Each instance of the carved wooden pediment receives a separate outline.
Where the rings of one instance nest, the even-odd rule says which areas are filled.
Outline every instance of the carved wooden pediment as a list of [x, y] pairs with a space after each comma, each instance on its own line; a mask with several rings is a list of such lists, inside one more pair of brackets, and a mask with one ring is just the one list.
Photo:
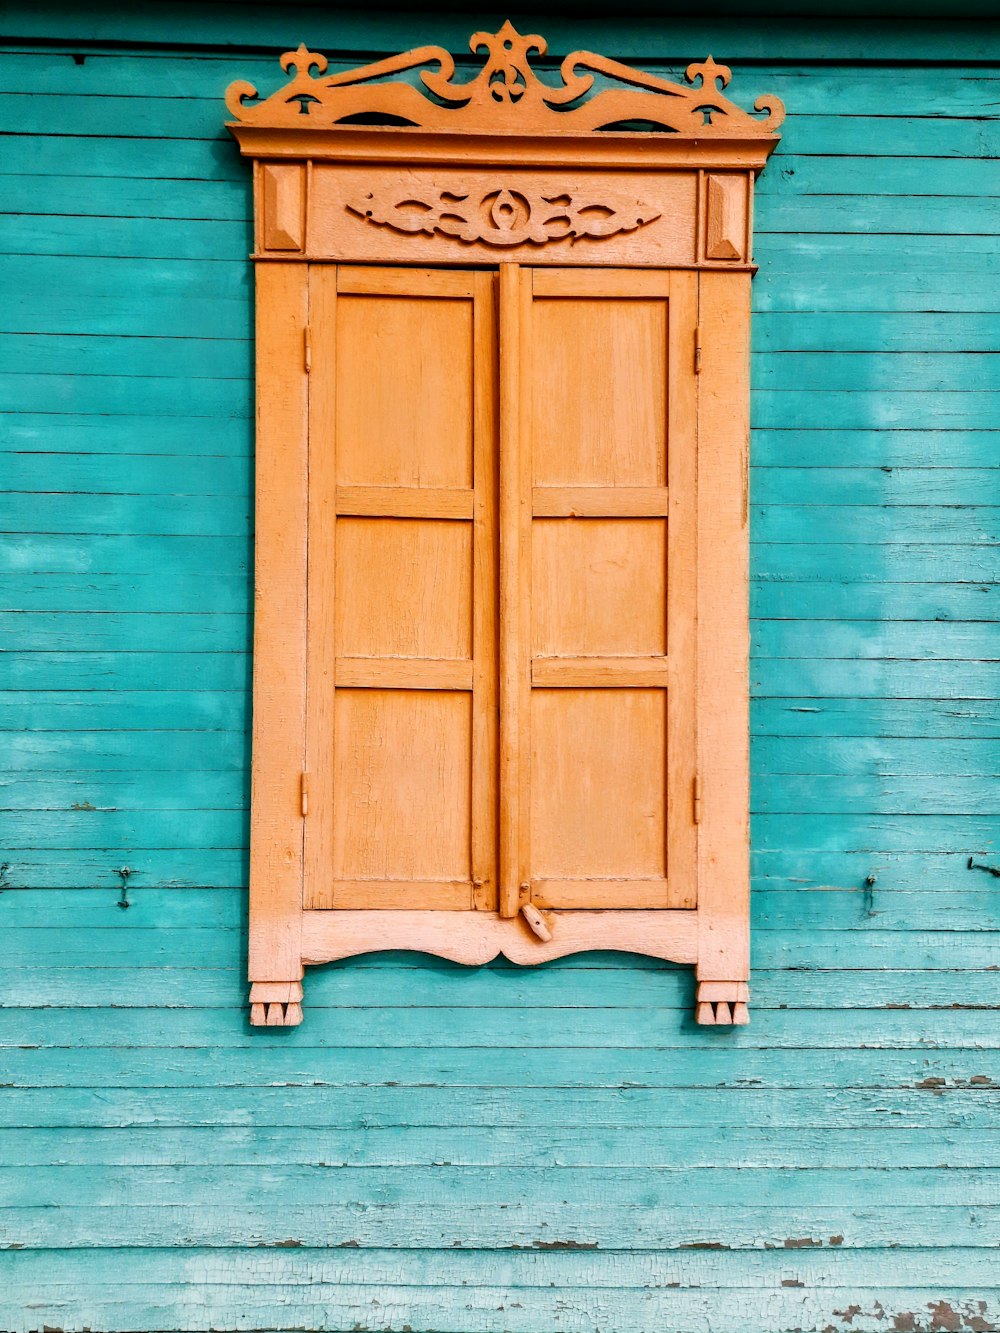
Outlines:
[[265, 99], [245, 80], [230, 84], [226, 97], [232, 131], [245, 155], [256, 158], [256, 256], [381, 263], [497, 261], [665, 266], [751, 265], [752, 183], [776, 145], [785, 108], [776, 97], [759, 97], [751, 114], [723, 95], [732, 71], [711, 59], [688, 66], [683, 85], [587, 51], [574, 51], [560, 63], [558, 83], [552, 70], [536, 72], [532, 59], [546, 55], [547, 43], [539, 34], [521, 35], [508, 21], [497, 33], [475, 32], [469, 47], [486, 58], [477, 73], [464, 78], [445, 49], [428, 45], [351, 70], [329, 73], [327, 58], [302, 46], [280, 58], [291, 81]]
[[[548, 44], [539, 34], [520, 35], [508, 20], [497, 33], [477, 32], [470, 38], [470, 50], [487, 54], [483, 68], [468, 82], [457, 81], [454, 57], [439, 46], [424, 46], [353, 70], [327, 75], [327, 58], [302, 46], [281, 56], [281, 67], [293, 76], [286, 86], [259, 103], [257, 89], [245, 80], [232, 83], [227, 91], [227, 104], [238, 125], [299, 130], [379, 124], [463, 134], [541, 135], [578, 135], [638, 125], [691, 139], [771, 140], [785, 113], [777, 97], [758, 97], [754, 108], [763, 118], [747, 113], [722, 94], [731, 77], [731, 70], [709, 58], [686, 68], [687, 87], [632, 68], [617, 61], [583, 50], [572, 52], [560, 64], [561, 87], [541, 80], [530, 65], [533, 53], [544, 57]], [[388, 81], [391, 75], [419, 74], [420, 87], [401, 79]], [[598, 75], [604, 85], [595, 91]]]

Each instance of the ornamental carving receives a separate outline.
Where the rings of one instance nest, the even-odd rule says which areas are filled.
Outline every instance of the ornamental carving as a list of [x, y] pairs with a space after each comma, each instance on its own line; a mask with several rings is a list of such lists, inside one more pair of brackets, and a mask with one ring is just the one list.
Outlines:
[[[232, 83], [227, 90], [227, 106], [238, 124], [269, 128], [318, 129], [378, 124], [462, 133], [567, 135], [639, 125], [692, 139], [771, 140], [785, 113], [777, 97], [757, 98], [752, 116], [722, 95], [732, 71], [710, 58], [686, 68], [687, 87], [585, 50], [572, 52], [560, 63], [561, 86], [542, 81], [531, 66], [532, 55], [545, 56], [548, 43], [538, 34], [522, 35], [507, 21], [497, 33], [477, 32], [469, 40], [473, 54], [485, 53], [484, 67], [467, 82], [457, 81], [454, 57], [439, 46], [425, 46], [348, 71], [327, 75], [328, 59], [302, 46], [281, 56], [281, 67], [293, 76], [286, 86], [261, 102], [256, 88], [245, 80]], [[421, 86], [388, 76], [417, 74]], [[595, 74], [611, 84], [595, 92]]]
[[547, 194], [539, 190], [520, 186], [513, 189], [500, 187], [473, 195], [434, 189], [401, 189], [390, 185], [346, 204], [347, 210], [367, 220], [405, 233], [438, 233], [467, 242], [481, 241], [494, 246], [515, 246], [527, 243], [542, 244], [569, 239], [610, 237], [621, 232], [632, 231], [660, 217], [660, 212], [628, 198], [603, 193], [599, 196], [562, 193]]

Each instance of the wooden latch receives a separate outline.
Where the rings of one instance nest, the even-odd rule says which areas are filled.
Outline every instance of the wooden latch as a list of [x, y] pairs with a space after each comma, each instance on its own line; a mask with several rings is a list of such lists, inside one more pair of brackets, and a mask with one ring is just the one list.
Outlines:
[[701, 823], [701, 803], [702, 797], [700, 776], [695, 774], [692, 785], [692, 795], [693, 821], [696, 826]]
[[539, 910], [532, 903], [525, 903], [521, 909], [521, 913], [533, 933], [543, 942], [549, 942], [552, 938], [552, 931]]

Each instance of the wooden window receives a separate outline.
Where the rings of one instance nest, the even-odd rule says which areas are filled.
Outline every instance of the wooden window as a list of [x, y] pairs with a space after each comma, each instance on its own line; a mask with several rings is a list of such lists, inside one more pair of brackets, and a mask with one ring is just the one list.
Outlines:
[[[284, 58], [295, 74], [288, 89], [254, 106], [248, 85], [233, 86], [234, 132], [256, 163], [258, 425], [250, 962], [252, 1021], [268, 1025], [301, 1022], [302, 966], [373, 949], [410, 946], [473, 964], [498, 954], [533, 963], [586, 948], [621, 948], [697, 965], [699, 1022], [746, 1022], [748, 993], [747, 488], [750, 225], [753, 180], [774, 146], [779, 107], [757, 121], [721, 96], [728, 72], [711, 62], [689, 68], [687, 89], [582, 52], [568, 61], [623, 83], [565, 111], [586, 89], [541, 84], [527, 60], [539, 43], [506, 26], [486, 42], [488, 64], [468, 85], [428, 78], [444, 107], [404, 83], [370, 82], [431, 60], [422, 50], [326, 82], [323, 59], [302, 50]], [[360, 112], [406, 119], [403, 130], [356, 123]], [[647, 119], [672, 133], [637, 135], [614, 125]]]

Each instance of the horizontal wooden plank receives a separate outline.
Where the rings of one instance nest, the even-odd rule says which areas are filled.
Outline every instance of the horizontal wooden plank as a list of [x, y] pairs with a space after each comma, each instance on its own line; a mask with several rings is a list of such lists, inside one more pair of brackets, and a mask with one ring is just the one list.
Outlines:
[[[826, 1169], [821, 1173], [782, 1168], [738, 1168], [711, 1172], [673, 1162], [669, 1167], [550, 1167], [543, 1175], [562, 1202], [590, 1207], [614, 1189], [616, 1202], [624, 1206], [667, 1204], [678, 1197], [708, 1204], [721, 1193], [734, 1209], [744, 1205], [850, 1205], [862, 1197], [874, 1202], [890, 1179], [894, 1205], [996, 1205], [995, 1173], [983, 1168], [912, 1168], [889, 1172], [882, 1168]], [[305, 1166], [284, 1165], [281, 1172], [260, 1172], [257, 1167], [133, 1167], [126, 1175], [138, 1198], [154, 1199], [166, 1206], [182, 1204], [196, 1190], [208, 1195], [222, 1188], [224, 1176], [234, 1210], [248, 1203], [278, 1205], [283, 1187], [291, 1195], [310, 1195], [315, 1209], [344, 1199], [337, 1189], [351, 1190], [350, 1199], [362, 1205], [376, 1203], [382, 1189], [407, 1202], [486, 1202], [492, 1181], [494, 1203], [516, 1203], [531, 1187], [535, 1164], [480, 1167], [439, 1164], [432, 1170], [354, 1165], [325, 1169], [313, 1163]], [[11, 1206], [56, 1205], [70, 1190], [75, 1204], [114, 1206], [125, 1174], [112, 1168], [61, 1167], [5, 1173]], [[985, 1282], [992, 1271], [991, 1256], [978, 1249], [965, 1258]], [[926, 1256], [902, 1253], [893, 1260], [901, 1274], [926, 1263]], [[766, 1271], [763, 1263], [786, 1265], [788, 1257], [762, 1251], [753, 1256], [762, 1259], [755, 1271]], [[845, 1269], [849, 1252], [825, 1256], [832, 1275]], [[109, 1273], [115, 1256], [95, 1254], [94, 1261]], [[58, 1265], [52, 1266], [46, 1288], [58, 1286]], [[152, 1271], [163, 1258], [150, 1253], [145, 1262]], [[628, 1265], [628, 1253], [615, 1256], [620, 1271]], [[394, 1259], [402, 1268], [408, 1256], [398, 1254]], [[424, 1265], [423, 1256], [412, 1256], [409, 1262]], [[569, 1256], [553, 1256], [561, 1263]], [[33, 1175], [36, 1195], [31, 1197]]]
[[1000, 495], [1000, 468], [950, 467], [905, 467], [883, 464], [877, 467], [756, 467], [751, 476], [755, 503], [770, 505], [857, 505], [918, 506], [922, 505], [976, 507], [993, 493]]
[[[0, 731], [40, 730], [123, 731], [145, 730], [246, 731], [249, 713], [249, 699], [243, 690], [144, 691], [143, 690], [76, 690], [0, 691]], [[67, 779], [74, 777], [70, 769], [62, 774]]]
[[[228, 43], [216, 50], [201, 48], [196, 57], [165, 44], [152, 61], [146, 52], [99, 50], [89, 52], [83, 63], [71, 62], [63, 50], [11, 43], [3, 58], [4, 87], [13, 93], [63, 93], [77, 101], [110, 93], [167, 98], [201, 98], [217, 103], [219, 85], [232, 76], [233, 56]], [[782, 97], [793, 102], [800, 117], [817, 113], [885, 117], [884, 75], [877, 62], [797, 63], [784, 57], [780, 63], [759, 73]], [[909, 64], [894, 88], [893, 111], [901, 116], [962, 116], [990, 105], [998, 79], [988, 66], [958, 63], [951, 47], [938, 48], [934, 65]], [[240, 50], [239, 57], [241, 74], [266, 84], [279, 84], [281, 76], [270, 51]], [[645, 67], [679, 80], [687, 53], [680, 54], [675, 65], [661, 52], [670, 38], [659, 29], [656, 49], [636, 50]], [[347, 31], [338, 28], [324, 48], [330, 60], [330, 72], [351, 68]], [[463, 71], [477, 67], [458, 31], [461, 22], [455, 19], [450, 30], [457, 38], [456, 63]], [[630, 42], [632, 29], [608, 22], [601, 36], [607, 41]], [[754, 40], [754, 33], [738, 21], [724, 25], [733, 41]], [[906, 12], [909, 17], [929, 17], [925, 7], [911, 5]], [[380, 49], [393, 51], [390, 27]], [[378, 27], [403, 20], [395, 16], [382, 16]], [[554, 72], [556, 63], [549, 58], [537, 64]], [[925, 33], [911, 31], [906, 40], [918, 41]], [[829, 33], [831, 43], [848, 33]], [[370, 30], [365, 51], [372, 51]], [[951, 24], [946, 30], [949, 40], [955, 31]], [[564, 23], [554, 11], [551, 20]], [[628, 60], [624, 47], [618, 54]], [[715, 15], [698, 16], [715, 21]]]
[[335, 659], [335, 683], [338, 688], [385, 689], [414, 689], [471, 691], [473, 687], [473, 663], [464, 661], [422, 659], [345, 657]]
[[535, 486], [532, 492], [532, 512], [535, 517], [664, 517], [668, 514], [668, 489], [664, 487], [579, 487]]
[[1000, 388], [1000, 355], [975, 352], [911, 352], [893, 349], [884, 345], [880, 347], [853, 352], [823, 351], [792, 351], [757, 353], [752, 359], [753, 385], [758, 388], [779, 389], [791, 387], [798, 389], [869, 391], [966, 392], [979, 393]]
[[20, 451], [5, 454], [3, 461], [7, 491], [21, 493], [105, 495], [125, 494], [149, 496], [227, 497], [232, 498], [249, 496], [253, 461], [247, 456], [184, 455], [168, 456], [143, 454], [113, 457], [100, 452], [61, 453]]
[[[632, 1009], [624, 1023], [620, 1014], [583, 1009], [563, 1009], [557, 1026], [544, 1011], [510, 1010], [502, 1027], [483, 1024], [480, 1012], [458, 1004], [438, 1009], [436, 1019], [448, 1033], [449, 1045], [489, 1048], [526, 1045], [544, 1048], [690, 1049], [705, 1041], [691, 1026], [664, 1025], [661, 1014], [651, 1009]], [[49, 1047], [201, 1046], [214, 1043], [221, 1047], [242, 1046], [247, 1039], [241, 1016], [221, 1025], [214, 1010], [131, 1010], [127, 1029], [115, 1012], [107, 1009], [93, 1009], [84, 1028], [72, 1009], [6, 1010], [0, 1022], [0, 1039], [5, 1045]], [[1000, 1050], [1000, 1036], [993, 1011], [936, 1010], [928, 1011], [869, 1010], [852, 1041], [855, 1046], [895, 1049], [946, 1049], [985, 1052]], [[395, 1009], [355, 1008], [351, 1024], [314, 1024], [286, 1039], [288, 1047], [338, 1045], [357, 1049], [426, 1046], [427, 1018], [423, 1011], [402, 1006]], [[798, 1048], [837, 1050], [845, 1037], [839, 1012], [770, 1010], [758, 1013], [750, 1027], [730, 1036], [733, 1049]], [[268, 1037], [258, 1036], [262, 1048]]]
[[66, 767], [56, 772], [3, 774], [0, 778], [0, 811], [76, 811], [92, 813], [120, 810], [247, 810], [247, 785], [245, 775], [238, 770], [226, 771], [196, 769], [185, 772], [148, 770], [139, 780], [132, 772], [100, 773]]
[[21, 373], [60, 375], [108, 375], [251, 380], [253, 372], [253, 347], [251, 339], [185, 338], [162, 335], [150, 337], [107, 337], [79, 334], [66, 336], [42, 334], [23, 336], [0, 333], [0, 354], [6, 368]]
[[[405, 1325], [448, 1333], [486, 1333], [496, 1327], [494, 1315], [502, 1306], [508, 1333], [544, 1333], [556, 1327], [565, 1308], [587, 1311], [586, 1322], [575, 1321], [574, 1328], [589, 1332], [611, 1327], [653, 1327], [698, 1328], [705, 1308], [705, 1291], [643, 1286], [596, 1289], [586, 1279], [575, 1285], [550, 1280], [548, 1289], [525, 1301], [504, 1275], [491, 1285], [483, 1272], [474, 1286], [468, 1279], [462, 1284], [461, 1314], [456, 1313], [455, 1286], [366, 1284], [360, 1267], [353, 1283], [340, 1279], [325, 1285], [316, 1278], [252, 1289], [251, 1295], [238, 1271], [226, 1264], [231, 1281], [184, 1281], [169, 1287], [155, 1281], [125, 1287], [109, 1278], [57, 1287], [32, 1304], [33, 1316], [18, 1321], [20, 1306], [39, 1290], [34, 1281], [0, 1305], [0, 1315], [16, 1333], [27, 1333], [33, 1318], [58, 1327], [70, 1326], [70, 1311], [80, 1311], [81, 1327], [125, 1327], [131, 1320], [146, 1328], [193, 1328], [198, 1321], [219, 1328], [237, 1306], [252, 1320], [290, 1330], [326, 1322], [331, 1311], [344, 1328], [363, 1327], [375, 1301], [383, 1328]], [[993, 1322], [1000, 1299], [996, 1287], [941, 1285], [890, 1287], [873, 1274], [868, 1285], [824, 1286], [822, 1290], [768, 1291], [768, 1315], [783, 1326], [828, 1327], [832, 1311], [857, 1307], [849, 1327], [855, 1333], [883, 1333], [886, 1318], [903, 1320], [944, 1305], [960, 1317]], [[713, 1314], [727, 1329], [744, 1327], [748, 1299], [760, 1299], [759, 1289], [750, 1298], [746, 1289], [713, 1295]], [[785, 1285], [806, 1287], [796, 1276]]]
[[197, 1208], [133, 1204], [113, 1208], [85, 1206], [55, 1211], [44, 1207], [10, 1210], [10, 1226], [24, 1248], [62, 1248], [80, 1250], [108, 1246], [131, 1252], [143, 1248], [280, 1246], [293, 1238], [324, 1251], [341, 1245], [417, 1249], [626, 1249], [636, 1251], [686, 1251], [712, 1243], [705, 1238], [723, 1234], [729, 1251], [752, 1249], [916, 1249], [926, 1251], [954, 1245], [990, 1247], [996, 1244], [1000, 1210], [987, 1206], [882, 1207], [848, 1206], [747, 1207], [735, 1210], [722, 1205], [651, 1207], [642, 1205], [587, 1209], [546, 1200], [528, 1200], [502, 1210], [478, 1203], [422, 1205], [395, 1201], [360, 1210], [344, 1203], [326, 1205], [320, 1217], [306, 1202], [288, 1201], [277, 1217], [269, 1208], [247, 1205], [237, 1215], [223, 1204], [200, 1200]]
[[848, 542], [836, 541], [814, 544], [809, 542], [751, 541], [751, 575], [756, 583], [783, 581], [830, 580], [836, 578], [875, 588], [883, 584], [991, 584], [996, 582], [997, 555], [995, 547], [987, 543], [938, 542], [910, 541], [904, 538], [923, 536], [911, 528], [898, 533], [903, 540], [893, 543], [871, 544], [858, 540]]
[[[458, 1146], [461, 1165], [488, 1165], [498, 1151], [504, 1160], [534, 1161], [541, 1169], [565, 1153], [567, 1165], [669, 1165], [683, 1160], [690, 1167], [755, 1165], [820, 1170], [825, 1167], [877, 1166], [886, 1162], [888, 1145], [895, 1169], [937, 1165], [943, 1148], [952, 1166], [998, 1165], [1000, 1149], [977, 1129], [942, 1128], [937, 1148], [922, 1129], [882, 1127], [856, 1130], [851, 1138], [838, 1129], [811, 1129], [796, 1137], [762, 1132], [757, 1126], [731, 1127], [723, 1142], [705, 1135], [700, 1129], [661, 1124], [633, 1128], [629, 1135], [615, 1135], [613, 1125], [537, 1124], [529, 1144], [519, 1128], [467, 1124], [467, 1137]], [[197, 1127], [157, 1128], [133, 1126], [128, 1134], [106, 1129], [11, 1129], [6, 1132], [19, 1168], [52, 1167], [57, 1160], [67, 1165], [108, 1167], [268, 1165], [275, 1160], [306, 1167], [316, 1158], [309, 1138], [288, 1127], [219, 1128], [213, 1135], [200, 1134]], [[459, 1121], [456, 1116], [450, 1125], [385, 1124], [344, 1127], [330, 1147], [335, 1154], [330, 1165], [373, 1164], [430, 1167]], [[661, 1224], [672, 1214], [683, 1227], [692, 1225], [692, 1206], [680, 1201], [659, 1211]], [[987, 1208], [990, 1231], [1000, 1222], [1000, 1208]], [[496, 1248], [511, 1248], [511, 1241], [494, 1231]], [[679, 1248], [682, 1237], [665, 1242], [663, 1249]], [[653, 1209], [635, 1208], [654, 1223]], [[742, 1248], [765, 1248], [763, 1244], [744, 1241]], [[617, 1230], [614, 1220], [607, 1218], [605, 1232]], [[539, 1206], [525, 1198], [523, 1212]], [[974, 1245], [983, 1244], [983, 1230], [978, 1232]], [[315, 1244], [327, 1247], [317, 1230]], [[489, 1135], [498, 1135], [491, 1151]], [[719, 1216], [720, 1204], [710, 1210]], [[592, 1228], [598, 1217], [587, 1219]]]
[[252, 603], [252, 586], [246, 574], [215, 573], [194, 567], [187, 568], [179, 561], [154, 572], [127, 574], [93, 574], [42, 572], [16, 574], [0, 573], [0, 611], [40, 612], [73, 610], [85, 606], [89, 612], [116, 612], [124, 605], [130, 607], [130, 613], [206, 613], [249, 616]]
[[335, 508], [339, 515], [472, 520], [474, 492], [468, 489], [448, 489], [424, 487], [394, 487], [340, 486], [336, 489]]
[[382, 909], [408, 907], [417, 899], [422, 908], [453, 911], [474, 910], [473, 887], [470, 881], [431, 881], [405, 882], [385, 880], [336, 880], [331, 883], [328, 896], [317, 891], [309, 905], [313, 908], [366, 909]]
[[125, 613], [75, 611], [59, 612], [5, 612], [0, 612], [0, 631], [9, 650], [40, 651], [81, 651], [100, 650], [139, 651], [145, 654], [161, 652], [248, 652], [250, 645], [250, 628], [245, 615], [210, 612], [195, 612], [176, 615], [167, 613], [146, 615]]
[[751, 589], [751, 615], [762, 620], [835, 620], [841, 617], [879, 621], [997, 621], [1000, 598], [1000, 583], [964, 583], [956, 584], [823, 582], [817, 579], [808, 581], [777, 580], [753, 585]]
[[[587, 18], [581, 34], [579, 14], [571, 7], [554, 6], [546, 31], [554, 56], [584, 43], [623, 60], [668, 61], [672, 73], [710, 38], [734, 60], [820, 60], [867, 64], [874, 45], [883, 60], [928, 60], [937, 64], [991, 62], [993, 29], [977, 7], [947, 11], [936, 5], [910, 4], [903, 8], [850, 8], [851, 22], [843, 24], [804, 22], [793, 25], [779, 15], [748, 25], [742, 16], [713, 12], [672, 21], [666, 35], [657, 9], [639, 6], [630, 11], [625, 23], [620, 15], [603, 14]], [[185, 45], [188, 37], [189, 11], [124, 11], [104, 2], [82, 13], [66, 0], [61, 0], [41, 13], [23, 2], [11, 9], [8, 26], [23, 38], [102, 43]], [[379, 13], [376, 27], [370, 13], [356, 12], [337, 19], [310, 5], [291, 6], [291, 14], [312, 25], [315, 49], [336, 51], [343, 58], [368, 58], [376, 33], [378, 53], [406, 49], [419, 40], [438, 43], [457, 53], [465, 53], [468, 21], [462, 12], [422, 16], [418, 24], [410, 11]], [[245, 17], [242, 29], [253, 70], [260, 70], [260, 51], [276, 50], [288, 38], [278, 14], [254, 11]], [[205, 16], [197, 55], [231, 58], [232, 24], [227, 13]], [[922, 16], [924, 23], [902, 26], [898, 17]], [[946, 15], [963, 13], [969, 21], [957, 26]], [[272, 63], [270, 73], [274, 86], [282, 82]]]
[[579, 688], [666, 687], [669, 679], [669, 664], [666, 657], [534, 657], [531, 664], [531, 679], [534, 686], [542, 688]]
[[695, 907], [694, 901], [671, 900], [671, 894], [666, 878], [648, 879], [607, 880], [557, 879], [533, 879], [531, 901], [540, 908], [659, 908], [668, 905], [674, 908]]
[[995, 466], [999, 432], [988, 430], [932, 430], [829, 429], [811, 422], [809, 427], [757, 429], [752, 430], [752, 467], [754, 476], [758, 467], [775, 466], [830, 467], [880, 467], [884, 466], [958, 468]]
[[0, 495], [0, 531], [82, 535], [109, 535], [118, 534], [200, 536], [215, 538], [231, 536], [244, 544], [253, 521], [251, 501], [246, 497], [160, 495], [153, 500], [145, 496], [117, 495], [49, 494], [37, 493], [28, 505], [21, 496], [8, 493]]
[[[253, 1066], [254, 1047], [216, 1051], [211, 1063], [195, 1048], [105, 1049], [97, 1060], [89, 1049], [9, 1052], [17, 1086], [6, 1090], [0, 1109], [0, 1123], [6, 1128], [189, 1128], [258, 1126], [351, 1129], [368, 1113], [374, 1126], [452, 1126], [515, 1128], [527, 1122], [587, 1130], [641, 1127], [703, 1128], [707, 1116], [718, 1127], [825, 1131], [962, 1129], [981, 1133], [997, 1126], [990, 1057], [959, 1050], [855, 1050], [844, 1054], [833, 1070], [827, 1050], [741, 1050], [737, 1062], [728, 1050], [708, 1041], [663, 1060], [663, 1052], [594, 1047], [582, 1063], [579, 1049], [553, 1047], [538, 1052], [496, 1047], [486, 1062], [476, 1048], [447, 1045], [365, 1052], [361, 1065], [356, 1051], [331, 1048], [300, 1050], [268, 1045], [261, 1070]], [[348, 1010], [317, 1009], [320, 1020], [331, 1024], [351, 1018]], [[852, 1025], [866, 1018], [862, 1011], [845, 1016]]]
[[856, 699], [815, 699], [787, 698], [755, 699], [751, 706], [752, 733], [756, 736], [811, 735], [963, 738], [1000, 737], [1000, 700], [942, 702], [888, 698], [876, 700]]
[[0, 414], [4, 429], [0, 437], [0, 450], [62, 453], [135, 454], [136, 440], [141, 438], [145, 451], [179, 457], [186, 455], [233, 455], [249, 458], [252, 452], [252, 424], [250, 418], [232, 418], [209, 420], [203, 417], [178, 415], [156, 417], [142, 414], [142, 403], [136, 402], [133, 413], [111, 416], [48, 412]]
[[337, 273], [337, 290], [339, 294], [384, 295], [395, 295], [424, 298], [448, 298], [471, 299], [474, 294], [474, 278], [471, 273], [456, 269], [448, 270], [424, 268], [419, 269], [384, 267], [340, 266]]
[[248, 690], [250, 660], [248, 652], [126, 652], [112, 650], [99, 651], [23, 651], [0, 658], [0, 689], [97, 689], [168, 690]]
[[[92, 574], [146, 574], [157, 569], [177, 570], [182, 573], [207, 568], [210, 573], [248, 574], [251, 563], [251, 536], [245, 529], [239, 536], [227, 537], [216, 534], [151, 534], [144, 532], [125, 535], [121, 532], [80, 534], [63, 532], [22, 534], [16, 542], [8, 542], [0, 546], [0, 571], [16, 573], [49, 573], [72, 572]], [[144, 526], [157, 526], [149, 521]]]

